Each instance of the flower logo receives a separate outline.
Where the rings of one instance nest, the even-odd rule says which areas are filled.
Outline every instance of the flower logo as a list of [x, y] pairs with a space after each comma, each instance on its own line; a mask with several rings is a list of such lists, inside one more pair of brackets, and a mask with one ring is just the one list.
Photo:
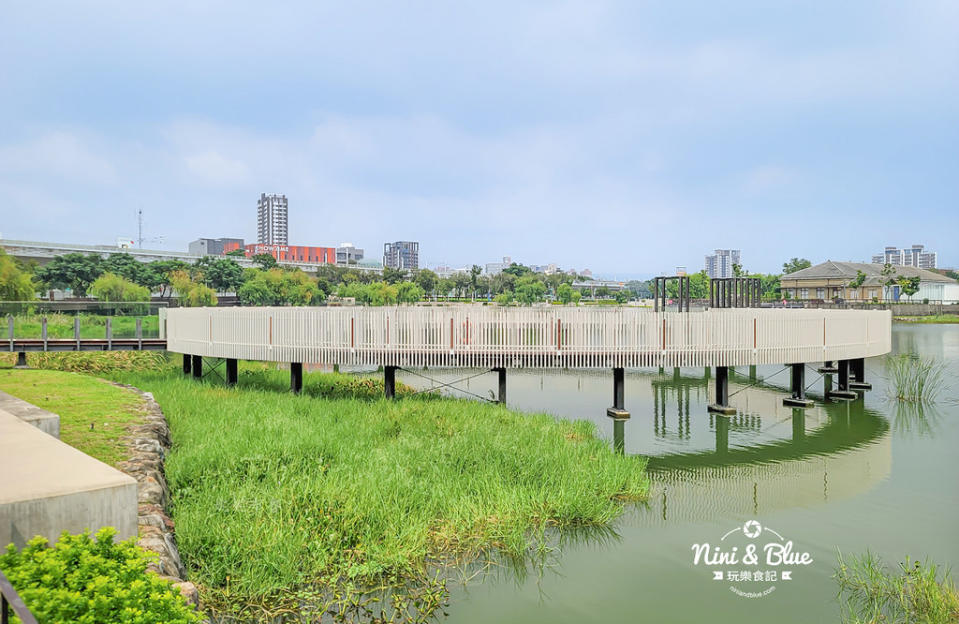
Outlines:
[[762, 533], [762, 528], [759, 522], [755, 520], [751, 520], [746, 522], [743, 526], [743, 532], [745, 536], [751, 539], [758, 537]]

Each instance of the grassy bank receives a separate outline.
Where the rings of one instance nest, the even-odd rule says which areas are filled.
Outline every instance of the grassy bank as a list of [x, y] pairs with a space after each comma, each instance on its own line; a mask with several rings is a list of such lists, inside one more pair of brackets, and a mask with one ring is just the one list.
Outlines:
[[[110, 384], [106, 381], [77, 373], [46, 370], [12, 370], [8, 368], [0, 368], [0, 390], [22, 399], [60, 416], [60, 440], [110, 465], [114, 465], [125, 459], [125, 450], [120, 440], [128, 427], [141, 421], [140, 398], [130, 391]], [[9, 361], [0, 365], [9, 366]]]
[[238, 390], [194, 381], [174, 372], [117, 375], [120, 379], [154, 393], [172, 426], [175, 448], [167, 463], [180, 551], [209, 603], [236, 612], [264, 603], [276, 608], [297, 602], [304, 587], [402, 583], [423, 578], [431, 562], [493, 549], [521, 556], [534, 544], [537, 531], [545, 527], [604, 525], [621, 513], [622, 501], [642, 499], [649, 489], [642, 459], [614, 455], [589, 423], [558, 422], [546, 414], [520, 414], [498, 406], [446, 399], [413, 397], [395, 401], [381, 400], [381, 382], [328, 374], [306, 374], [306, 396], [290, 396], [286, 372], [243, 366]]
[[947, 314], [943, 315], [917, 316], [897, 316], [893, 319], [898, 322], [926, 324], [946, 324], [959, 323], [959, 315], [952, 315]]

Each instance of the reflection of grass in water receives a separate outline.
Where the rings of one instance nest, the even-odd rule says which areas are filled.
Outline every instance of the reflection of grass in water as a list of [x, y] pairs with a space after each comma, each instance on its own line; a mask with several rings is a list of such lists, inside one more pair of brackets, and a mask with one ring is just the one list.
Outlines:
[[922, 403], [933, 403], [944, 386], [944, 378], [945, 364], [934, 358], [924, 358], [914, 354], [902, 354], [886, 357], [886, 367], [889, 383], [887, 387], [890, 398], [905, 402]]
[[933, 406], [920, 403], [900, 402], [896, 405], [893, 421], [893, 428], [898, 434], [925, 436], [931, 436], [935, 431], [936, 424], [939, 419], [939, 413]]
[[839, 554], [838, 567], [834, 576], [839, 585], [839, 597], [843, 599], [843, 620], [849, 622], [869, 622], [947, 624], [959, 621], [959, 595], [947, 569], [942, 571], [935, 564], [906, 561], [899, 564], [899, 572], [888, 569], [878, 557], [868, 552], [864, 555], [852, 557], [848, 562]]

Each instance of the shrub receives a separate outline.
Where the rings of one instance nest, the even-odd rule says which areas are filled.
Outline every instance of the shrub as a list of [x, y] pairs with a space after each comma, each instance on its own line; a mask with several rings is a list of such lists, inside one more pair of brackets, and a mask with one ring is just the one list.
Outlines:
[[0, 248], [0, 301], [27, 301], [32, 300], [36, 297], [37, 286], [34, 282], [32, 276], [18, 267], [14, 261], [4, 250]]
[[19, 552], [11, 543], [5, 555], [0, 555], [0, 566], [27, 606], [40, 622], [63, 622], [94, 623], [109, 622], [189, 624], [201, 622], [202, 618], [185, 600], [171, 583], [146, 570], [152, 556], [135, 545], [135, 538], [114, 543], [115, 528], [105, 527], [96, 533], [96, 540], [91, 538], [89, 531], [76, 535], [64, 532], [54, 547], [48, 547], [48, 539], [38, 536], [33, 539]]

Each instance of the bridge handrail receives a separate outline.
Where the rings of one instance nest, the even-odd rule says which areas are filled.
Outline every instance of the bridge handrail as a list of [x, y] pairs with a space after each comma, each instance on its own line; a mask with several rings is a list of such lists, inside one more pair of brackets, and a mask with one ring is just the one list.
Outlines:
[[271, 361], [363, 365], [440, 366], [624, 367], [663, 366], [721, 366], [822, 361], [866, 357], [888, 353], [891, 347], [891, 314], [887, 311], [831, 310], [721, 309], [693, 313], [659, 312], [627, 307], [614, 308], [570, 307], [516, 308], [463, 305], [442, 307], [202, 308], [169, 309], [166, 314], [166, 337], [169, 351], [214, 357]]
[[37, 624], [37, 620], [30, 611], [3, 572], [0, 569], [0, 620], [5, 624], [8, 622], [8, 606], [13, 609], [14, 614], [20, 618], [22, 624]]

